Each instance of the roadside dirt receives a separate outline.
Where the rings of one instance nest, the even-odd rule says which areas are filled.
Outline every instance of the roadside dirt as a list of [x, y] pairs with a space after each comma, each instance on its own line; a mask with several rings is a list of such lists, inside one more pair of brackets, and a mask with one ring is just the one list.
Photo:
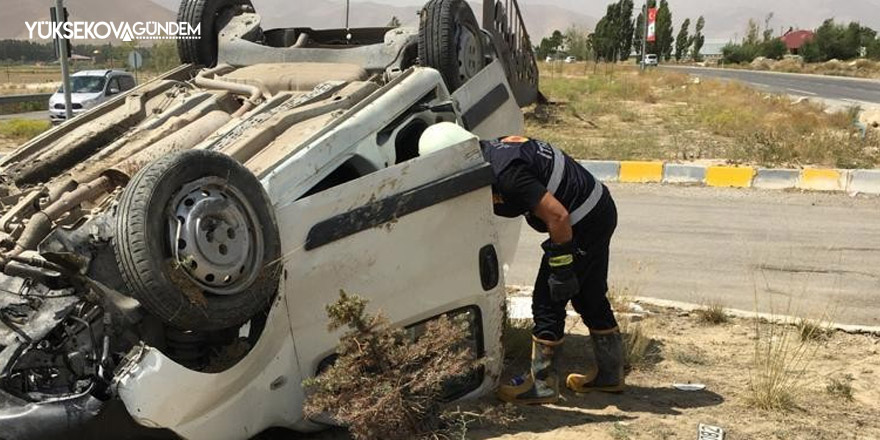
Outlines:
[[[561, 404], [519, 409], [524, 419], [505, 428], [477, 428], [469, 430], [467, 438], [486, 439], [694, 439], [700, 423], [723, 427], [729, 439], [880, 439], [880, 392], [875, 385], [880, 379], [880, 337], [833, 332], [826, 340], [814, 342], [817, 346], [804, 378], [803, 388], [788, 411], [765, 411], [753, 408], [748, 402], [749, 379], [755, 345], [755, 326], [752, 320], [731, 318], [727, 323], [716, 325], [703, 324], [695, 314], [668, 309], [648, 308], [653, 314], [642, 321], [643, 328], [660, 355], [656, 364], [635, 368], [627, 378], [629, 389], [622, 395], [601, 394], [581, 396], [565, 391]], [[587, 330], [577, 318], [570, 318], [570, 329], [566, 344], [562, 371], [581, 370], [589, 358], [585, 349], [588, 343]], [[826, 389], [831, 380], [844, 378], [852, 376], [852, 402]], [[688, 392], [673, 389], [672, 383], [705, 383], [706, 391]], [[511, 373], [525, 367], [525, 358], [512, 363], [507, 370]]]
[[[880, 336], [835, 332], [810, 343], [815, 352], [811, 357], [792, 406], [786, 410], [767, 411], [755, 408], [749, 402], [749, 380], [753, 373], [756, 327], [753, 319], [729, 318], [728, 322], [715, 325], [703, 323], [697, 313], [643, 306], [650, 313], [639, 322], [654, 351], [653, 361], [634, 368], [627, 377], [628, 389], [621, 395], [601, 394], [580, 396], [565, 390], [560, 404], [514, 408], [506, 413], [516, 418], [504, 427], [473, 421], [465, 429], [440, 438], [557, 440], [696, 439], [699, 423], [722, 427], [728, 439], [798, 439], [823, 440], [880, 438], [880, 390], [874, 385], [880, 381]], [[588, 331], [578, 318], [570, 317], [561, 368], [564, 373], [582, 370], [590, 360]], [[505, 347], [515, 355], [506, 361], [505, 379], [526, 369], [528, 358], [522, 346], [527, 336], [515, 338], [516, 346]], [[300, 437], [293, 437], [276, 432], [266, 438], [348, 439], [342, 429]], [[476, 402], [464, 403], [461, 410], [466, 411], [501, 405], [494, 397], [488, 396]], [[852, 401], [840, 392], [830, 392], [828, 387], [832, 380], [842, 380], [851, 386]], [[690, 392], [673, 389], [673, 383], [705, 383], [705, 391]], [[786, 331], [798, 332], [795, 326], [785, 326]]]
[[20, 142], [15, 140], [10, 139], [0, 136], [0, 154], [4, 154], [3, 155], [11, 153], [12, 151], [20, 145]]

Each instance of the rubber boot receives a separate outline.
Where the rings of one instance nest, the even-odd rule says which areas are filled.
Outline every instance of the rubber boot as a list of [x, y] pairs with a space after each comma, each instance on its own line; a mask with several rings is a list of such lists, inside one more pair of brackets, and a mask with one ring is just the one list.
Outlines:
[[509, 385], [502, 385], [495, 394], [499, 399], [506, 402], [520, 404], [537, 404], [556, 403], [559, 398], [559, 379], [557, 367], [563, 340], [554, 341], [541, 339], [533, 336], [531, 367], [529, 373], [514, 378]]
[[621, 393], [625, 388], [623, 340], [619, 330], [616, 326], [614, 329], [600, 331], [591, 329], [590, 333], [596, 360], [596, 366], [587, 374], [569, 374], [566, 380], [566, 386], [571, 390], [577, 393], [584, 393], [594, 391], [614, 393]]

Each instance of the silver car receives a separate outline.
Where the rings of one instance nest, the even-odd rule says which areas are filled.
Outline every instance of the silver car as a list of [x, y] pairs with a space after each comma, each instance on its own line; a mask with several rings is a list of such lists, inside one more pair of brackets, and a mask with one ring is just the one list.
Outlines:
[[[136, 85], [135, 78], [128, 72], [116, 70], [85, 70], [71, 75], [70, 81], [72, 114], [75, 116], [89, 110], [123, 92], [133, 89]], [[66, 112], [64, 91], [62, 86], [49, 99], [49, 116], [52, 123], [57, 124], [66, 121]]]

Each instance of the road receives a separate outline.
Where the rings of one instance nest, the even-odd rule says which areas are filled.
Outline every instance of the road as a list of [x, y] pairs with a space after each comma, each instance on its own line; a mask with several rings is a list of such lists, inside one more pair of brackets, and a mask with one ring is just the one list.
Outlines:
[[16, 114], [0, 115], [0, 120], [24, 119], [35, 120], [49, 120], [49, 116], [48, 111], [34, 111], [36, 112], [20, 113]]
[[811, 98], [818, 98], [833, 101], [860, 102], [880, 104], [880, 81], [874, 80], [835, 77], [831, 76], [790, 74], [732, 69], [722, 69], [673, 66], [663, 66], [662, 69], [673, 70], [700, 76], [736, 80], [752, 85], [763, 90]]
[[[756, 309], [784, 315], [817, 316], [829, 310], [837, 323], [880, 326], [880, 199], [854, 198], [845, 195], [792, 192], [617, 184], [609, 186], [618, 204], [620, 219], [613, 243], [610, 281], [613, 286], [629, 288], [635, 295], [701, 304], [717, 303], [729, 308], [751, 311]], [[529, 285], [533, 283], [541, 255], [540, 242], [546, 238], [524, 226], [517, 255], [507, 275], [508, 284]]]

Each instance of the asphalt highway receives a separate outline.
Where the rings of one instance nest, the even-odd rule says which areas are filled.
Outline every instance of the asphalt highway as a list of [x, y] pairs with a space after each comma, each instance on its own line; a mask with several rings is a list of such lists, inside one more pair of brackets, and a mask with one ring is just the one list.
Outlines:
[[733, 69], [702, 68], [677, 66], [662, 66], [661, 69], [674, 70], [698, 76], [740, 81], [760, 89], [772, 92], [829, 100], [859, 103], [860, 102], [876, 104], [880, 103], [880, 81], [876, 80], [848, 78], [818, 75], [791, 74]]
[[[841, 194], [830, 194], [649, 185], [617, 184], [610, 187], [619, 209], [619, 225], [612, 243], [610, 283], [618, 288], [628, 288], [633, 295], [702, 304], [717, 303], [729, 308], [789, 315], [818, 317], [828, 311], [838, 323], [880, 326], [880, 198], [856, 198]], [[532, 285], [542, 254], [540, 244], [546, 237], [524, 226], [516, 258], [507, 274], [507, 284]]]

